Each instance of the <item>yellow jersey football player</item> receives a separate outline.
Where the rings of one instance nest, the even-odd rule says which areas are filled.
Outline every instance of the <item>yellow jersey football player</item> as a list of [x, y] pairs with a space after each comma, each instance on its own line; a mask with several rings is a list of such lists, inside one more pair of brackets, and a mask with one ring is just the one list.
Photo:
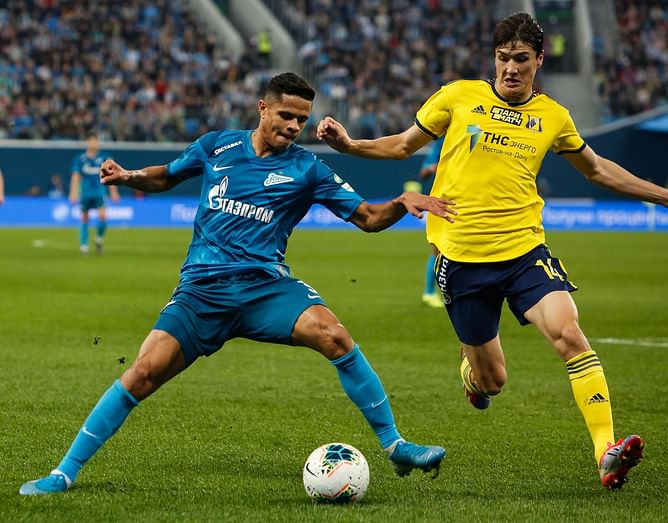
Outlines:
[[544, 59], [543, 32], [538, 23], [527, 13], [516, 13], [499, 22], [494, 31], [495, 78], [489, 81], [459, 80], [440, 88], [418, 111], [414, 124], [404, 132], [371, 140], [352, 140], [341, 124], [329, 116], [319, 123], [317, 136], [336, 150], [367, 158], [403, 160], [432, 140], [446, 134], [431, 194], [456, 202], [457, 215], [452, 222], [428, 216], [427, 238], [440, 252], [435, 272], [449, 315], [462, 346], [461, 373], [467, 398], [478, 409], [488, 408], [491, 396], [499, 394], [506, 381], [505, 362], [498, 331], [502, 305], [505, 300], [521, 324], [533, 324], [548, 339], [566, 364], [575, 399], [590, 431], [602, 484], [609, 489], [622, 488], [630, 469], [642, 459], [644, 442], [638, 435], [630, 435], [615, 442], [609, 392], [601, 364], [578, 324], [578, 311], [570, 294], [575, 288], [569, 281], [562, 262], [547, 249], [541, 218], [542, 203], [535, 180], [544, 157], [550, 150], [563, 156], [590, 181], [615, 192], [668, 207], [668, 190], [638, 178], [614, 162], [597, 155], [580, 136], [567, 110], [549, 97], [533, 91], [534, 78]]

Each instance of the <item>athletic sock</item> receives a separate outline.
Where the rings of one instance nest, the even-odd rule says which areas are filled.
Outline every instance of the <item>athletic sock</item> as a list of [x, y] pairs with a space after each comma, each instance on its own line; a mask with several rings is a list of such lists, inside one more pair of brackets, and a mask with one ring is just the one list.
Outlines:
[[82, 467], [97, 451], [104, 443], [116, 433], [131, 411], [139, 403], [125, 388], [117, 379], [100, 399], [89, 415], [57, 469], [67, 476], [70, 481], [74, 482]]
[[82, 246], [86, 246], [88, 245], [89, 237], [88, 224], [81, 223], [80, 226], [80, 245]]
[[596, 462], [598, 462], [610, 443], [614, 442], [613, 422], [608, 388], [601, 364], [597, 355], [594, 351], [590, 350], [576, 356], [570, 360], [566, 364], [575, 400], [584, 418], [594, 445]]
[[436, 278], [434, 270], [434, 267], [436, 259], [436, 255], [431, 255], [427, 260], [425, 271], [425, 285], [424, 294], [434, 294], [435, 290]]
[[357, 345], [355, 345], [352, 351], [339, 358], [330, 361], [337, 369], [340, 382], [345, 392], [362, 413], [377, 436], [383, 448], [387, 448], [401, 438], [397, 430], [390, 404], [381, 382], [379, 378]]
[[460, 374], [465, 387], [470, 393], [480, 394], [484, 393], [476, 387], [473, 382], [471, 375], [472, 371], [471, 366], [466, 356], [464, 356], [461, 362], [460, 369]]
[[106, 221], [98, 221], [96, 228], [96, 232], [97, 238], [102, 239], [104, 236], [107, 226], [107, 225]]

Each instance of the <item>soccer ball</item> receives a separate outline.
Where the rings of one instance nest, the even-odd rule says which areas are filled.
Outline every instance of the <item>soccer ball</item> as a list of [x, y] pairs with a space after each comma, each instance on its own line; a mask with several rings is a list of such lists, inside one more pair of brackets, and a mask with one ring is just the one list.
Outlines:
[[314, 450], [307, 459], [303, 471], [303, 481], [306, 492], [315, 502], [338, 503], [359, 502], [363, 497], [367, 489], [370, 477], [368, 463], [360, 451], [350, 445], [342, 443], [329, 443]]

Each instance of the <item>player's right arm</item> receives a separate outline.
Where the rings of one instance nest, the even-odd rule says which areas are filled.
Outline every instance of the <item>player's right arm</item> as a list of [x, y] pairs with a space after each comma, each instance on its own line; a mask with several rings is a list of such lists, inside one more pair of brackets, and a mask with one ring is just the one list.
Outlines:
[[145, 192], [149, 192], [153, 193], [166, 191], [175, 186], [183, 180], [182, 178], [168, 177], [168, 172], [167, 165], [151, 166], [136, 170], [127, 170], [113, 160], [106, 160], [102, 165], [100, 171], [100, 180], [103, 185], [108, 186], [116, 186], [121, 185], [130, 187]]
[[111, 159], [106, 160], [102, 165], [100, 171], [100, 180], [102, 184], [107, 186], [122, 185], [138, 190], [151, 193], [167, 191], [185, 180], [202, 174], [208, 151], [210, 151], [215, 142], [217, 132], [209, 132], [188, 146], [183, 152], [180, 157], [165, 165], [151, 166], [136, 170], [127, 170]]
[[331, 117], [327, 116], [319, 122], [317, 130], [317, 138], [324, 141], [331, 147], [340, 152], [371, 159], [406, 159], [433, 139], [414, 124], [401, 133], [370, 140], [352, 140], [343, 125]]

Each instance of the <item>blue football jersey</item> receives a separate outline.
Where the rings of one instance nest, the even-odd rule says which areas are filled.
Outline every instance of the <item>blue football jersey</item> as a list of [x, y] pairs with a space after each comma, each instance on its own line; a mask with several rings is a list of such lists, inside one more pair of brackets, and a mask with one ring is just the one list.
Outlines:
[[99, 152], [95, 157], [90, 157], [84, 152], [74, 158], [71, 168], [71, 173], [78, 172], [81, 176], [81, 181], [79, 189], [79, 196], [81, 200], [89, 198], [95, 198], [107, 195], [107, 188], [100, 183], [99, 176], [100, 167], [104, 161], [111, 157], [105, 153]]
[[181, 273], [181, 282], [213, 277], [224, 276], [260, 270], [275, 276], [289, 275], [289, 267], [284, 263], [288, 238], [294, 228], [314, 203], [322, 204], [340, 218], [347, 221], [364, 199], [312, 153], [294, 143], [281, 153], [259, 158], [253, 149], [250, 130], [232, 131], [224, 130], [207, 133], [188, 146], [179, 158], [167, 165], [168, 177], [187, 178], [202, 174], [203, 178], [199, 204], [194, 223], [193, 237]]
[[421, 164], [420, 169], [421, 170], [428, 167], [432, 165], [438, 164], [440, 157], [441, 152], [445, 137], [444, 135], [431, 144], [431, 148], [430, 149], [425, 156]]

